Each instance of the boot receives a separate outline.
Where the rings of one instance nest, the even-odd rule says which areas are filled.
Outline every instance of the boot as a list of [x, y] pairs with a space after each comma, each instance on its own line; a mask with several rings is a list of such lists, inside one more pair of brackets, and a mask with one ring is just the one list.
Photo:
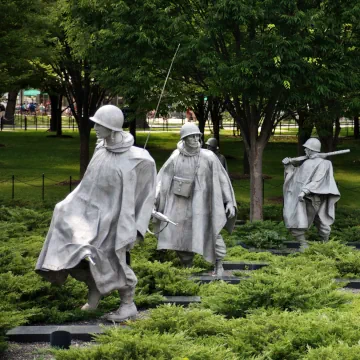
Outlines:
[[329, 234], [325, 235], [321, 234], [323, 235], [320, 235], [321, 240], [322, 238], [323, 243], [325, 243], [329, 241]]
[[189, 268], [193, 266], [193, 263], [194, 253], [183, 251], [177, 251], [177, 254], [184, 268]]
[[97, 288], [96, 284], [91, 273], [88, 268], [89, 265], [86, 262], [82, 261], [78, 266], [74, 268], [69, 270], [70, 275], [76, 279], [86, 284], [88, 288], [88, 300], [86, 304], [81, 307], [81, 310], [85, 311], [89, 311], [97, 309], [100, 300], [102, 296]]
[[138, 312], [135, 303], [134, 304], [135, 287], [132, 288], [128, 287], [123, 289], [119, 290], [119, 294], [121, 299], [120, 307], [116, 312], [106, 315], [106, 320], [114, 322], [122, 322], [128, 319], [134, 318]]
[[305, 235], [298, 235], [300, 236], [296, 236], [296, 238], [300, 243], [300, 249], [299, 251], [303, 253], [308, 247], [309, 249], [309, 246], [306, 240]]
[[87, 311], [96, 310], [98, 306], [99, 302], [101, 298], [101, 295], [96, 286], [89, 286], [88, 299], [87, 303], [81, 307], [82, 312], [83, 311]]
[[222, 259], [216, 259], [216, 260], [213, 273], [212, 272], [212, 276], [222, 276], [224, 272], [223, 263], [222, 264]]

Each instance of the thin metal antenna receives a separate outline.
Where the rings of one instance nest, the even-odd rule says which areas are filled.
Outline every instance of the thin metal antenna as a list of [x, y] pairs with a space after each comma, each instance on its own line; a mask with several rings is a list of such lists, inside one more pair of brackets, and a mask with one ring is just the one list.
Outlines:
[[[166, 77], [161, 93], [156, 107], [153, 119], [157, 118], [156, 117], [157, 112], [163, 95], [167, 81], [169, 77], [172, 67], [174, 61], [178, 52], [180, 45], [180, 43], [179, 43], [172, 60]], [[149, 138], [152, 127], [152, 125], [151, 125], [148, 132], [146, 140], [144, 145], [144, 149], [146, 148]]]

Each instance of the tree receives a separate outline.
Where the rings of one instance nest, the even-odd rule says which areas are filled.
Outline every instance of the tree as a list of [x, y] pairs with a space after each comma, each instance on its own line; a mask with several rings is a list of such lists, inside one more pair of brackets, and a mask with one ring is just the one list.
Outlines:
[[343, 93], [350, 80], [346, 73], [355, 69], [353, 59], [359, 52], [351, 48], [351, 37], [346, 29], [345, 20], [355, 25], [356, 19], [348, 16], [352, 4], [326, 1], [294, 0], [275, 1], [221, 0], [214, 2], [203, 0], [163, 0], [143, 1], [140, 7], [137, 2], [125, 0], [115, 5], [110, 1], [100, 0], [96, 2], [84, 1], [79, 5], [73, 4], [72, 14], [76, 13], [77, 25], [71, 29], [77, 36], [79, 45], [91, 42], [97, 59], [98, 71], [103, 71], [102, 80], [106, 83], [123, 83], [118, 89], [140, 99], [142, 93], [146, 95], [159, 88], [159, 79], [165, 77], [169, 56], [180, 42], [181, 46], [169, 83], [172, 94], [177, 94], [177, 83], [199, 86], [199, 92], [215, 98], [225, 98], [226, 107], [240, 128], [250, 166], [251, 195], [250, 210], [250, 220], [262, 220], [263, 195], [262, 190], [262, 163], [263, 153], [276, 124], [285, 109], [321, 108]]
[[[79, 130], [80, 138], [80, 177], [82, 178], [87, 168], [90, 158], [89, 149], [89, 145], [91, 125], [89, 117], [94, 114], [97, 109], [105, 99], [106, 91], [97, 81], [92, 75], [92, 63], [86, 58], [79, 57], [77, 52], [74, 47], [76, 46], [68, 34], [68, 30], [73, 24], [68, 1], [59, 0], [54, 5], [49, 16], [53, 19], [53, 25], [51, 29], [50, 44], [54, 55], [44, 60], [48, 61], [42, 66], [50, 66], [53, 72], [56, 76], [56, 87], [60, 87], [61, 91], [54, 91], [53, 97], [54, 105], [58, 102], [58, 104], [62, 105], [58, 95], [65, 94]], [[61, 128], [61, 109], [57, 108], [56, 117], [60, 112], [60, 119], [57, 119], [57, 129]], [[54, 85], [49, 81], [48, 85], [54, 90]]]
[[32, 84], [40, 82], [34, 75], [34, 69], [33, 60], [43, 55], [45, 51], [44, 40], [46, 35], [47, 19], [45, 15], [46, 11], [46, 2], [42, 0], [27, 1], [21, 0], [14, 0], [8, 1], [0, 0], [1, 15], [0, 28], [0, 71], [1, 75], [0, 88], [0, 94], [8, 91], [8, 103], [5, 118], [13, 123], [17, 95], [20, 89]]

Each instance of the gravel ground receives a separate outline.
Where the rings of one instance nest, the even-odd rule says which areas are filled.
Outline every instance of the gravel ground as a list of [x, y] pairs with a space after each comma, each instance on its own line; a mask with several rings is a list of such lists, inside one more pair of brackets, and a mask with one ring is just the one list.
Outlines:
[[[52, 348], [49, 342], [24, 343], [12, 342], [8, 342], [8, 349], [4, 353], [0, 355], [2, 360], [54, 360], [55, 358], [51, 353]], [[64, 325], [107, 325], [111, 326], [110, 322], [106, 321], [102, 318], [90, 320], [63, 324]], [[71, 348], [77, 347], [81, 347], [94, 346], [97, 342], [86, 342], [78, 340], [72, 340], [71, 344]], [[143, 319], [149, 316], [149, 310], [140, 310], [135, 319]]]
[[[52, 360], [56, 358], [51, 354], [52, 348], [49, 343], [38, 342], [36, 343], [21, 343], [9, 342], [7, 351], [3, 354], [1, 360]], [[96, 343], [85, 342], [79, 341], [75, 340], [77, 341], [72, 341], [71, 347], [82, 347], [91, 346]]]

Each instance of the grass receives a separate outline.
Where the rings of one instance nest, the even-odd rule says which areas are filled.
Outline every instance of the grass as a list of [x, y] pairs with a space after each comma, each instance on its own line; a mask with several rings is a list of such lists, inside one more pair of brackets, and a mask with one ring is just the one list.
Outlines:
[[[49, 137], [50, 133], [43, 130], [30, 130], [26, 131], [4, 131], [0, 133], [1, 172], [0, 177], [0, 201], [11, 201], [12, 195], [12, 175], [15, 176], [14, 199], [19, 202], [42, 203], [42, 174], [44, 174], [44, 194], [45, 204], [52, 206], [66, 196], [69, 192], [69, 180], [71, 175], [73, 180], [79, 179], [79, 132], [64, 130], [64, 135], [72, 136], [60, 138]], [[265, 204], [282, 203], [283, 167], [281, 161], [285, 156], [296, 157], [296, 136], [274, 136], [265, 149], [263, 171], [267, 178], [264, 185]], [[358, 207], [357, 197], [360, 191], [360, 159], [359, 155], [360, 143], [354, 140], [342, 138], [338, 149], [351, 149], [351, 153], [331, 158], [334, 165], [334, 172], [342, 197], [338, 206]], [[232, 177], [237, 200], [241, 202], [249, 202], [249, 179], [236, 180], [243, 174], [243, 145], [240, 138], [232, 136], [232, 130], [222, 131], [221, 144], [221, 151], [228, 159], [229, 170]], [[175, 148], [179, 138], [178, 131], [168, 132], [154, 132], [150, 136], [147, 148], [155, 160], [159, 169]], [[137, 135], [138, 146], [143, 146], [148, 132], [139, 131]], [[92, 153], [96, 140], [95, 135], [92, 131], [90, 148]], [[211, 134], [206, 134], [207, 139]]]

